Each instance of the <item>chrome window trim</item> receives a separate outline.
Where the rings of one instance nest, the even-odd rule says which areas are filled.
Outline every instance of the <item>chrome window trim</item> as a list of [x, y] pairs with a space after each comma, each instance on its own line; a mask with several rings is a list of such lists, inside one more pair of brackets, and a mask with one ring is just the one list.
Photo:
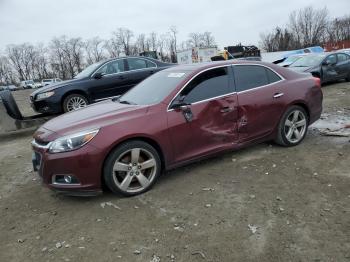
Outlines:
[[210, 98], [192, 103], [193, 104], [198, 104], [204, 102], [205, 102], [223, 97], [234, 94], [238, 94], [247, 92], [261, 88], [262, 88], [279, 83], [286, 80], [285, 78], [273, 69], [265, 65], [254, 63], [249, 63], [245, 64], [234, 64], [222, 65], [210, 68], [205, 69], [201, 71], [194, 76], [189, 80], [186, 83], [180, 91], [176, 94], [168, 105], [167, 110], [167, 112], [173, 111], [175, 109], [170, 109], [170, 106], [179, 94], [189, 83], [191, 81], [200, 74], [209, 70], [224, 67], [245, 66], [257, 66], [264, 67], [270, 70], [276, 74], [277, 76], [281, 78], [281, 80], [261, 86], [255, 87], [247, 90], [236, 92], [238, 91], [233, 92], [223, 95], [211, 98]]
[[[137, 58], [135, 59], [140, 59], [151, 62], [152, 63], [156, 66], [152, 67], [148, 67], [141, 69], [130, 70], [116, 73], [103, 75], [103, 77], [107, 77], [112, 76], [129, 72], [133, 72], [141, 70], [144, 70], [150, 68], [150, 69], [154, 68], [158, 68], [157, 64], [152, 61], [142, 58]], [[90, 78], [93, 78], [97, 71], [105, 65], [109, 63], [113, 62], [117, 60], [121, 60], [128, 59], [128, 57], [121, 57], [123, 58], [118, 58], [110, 61], [103, 64], [91, 74]], [[133, 56], [132, 58], [134, 58]]]
[[[230, 64], [226, 65], [222, 65], [209, 68], [207, 68], [199, 72], [188, 80], [185, 84], [176, 94], [173, 98], [168, 105], [167, 110], [167, 112], [173, 111], [175, 109], [171, 109], [170, 106], [178, 95], [179, 95], [184, 88], [186, 88], [189, 83], [196, 77], [200, 74], [210, 70], [225, 67], [229, 67], [232, 65]], [[230, 93], [218, 96], [218, 97], [209, 98], [204, 100], [198, 101], [191, 104], [197, 104], [201, 102], [207, 101], [231, 94], [235, 93], [237, 92], [232, 92], [234, 93]]]

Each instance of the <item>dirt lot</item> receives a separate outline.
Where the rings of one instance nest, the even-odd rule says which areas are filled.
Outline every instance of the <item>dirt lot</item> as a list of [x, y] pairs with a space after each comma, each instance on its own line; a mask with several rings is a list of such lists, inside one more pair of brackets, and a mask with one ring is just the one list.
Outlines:
[[[267, 143], [227, 154], [173, 171], [162, 176], [152, 191], [141, 196], [130, 198], [121, 198], [108, 193], [92, 198], [65, 197], [55, 194], [42, 186], [36, 174], [32, 172], [30, 143], [33, 130], [0, 136], [0, 261], [203, 261], [350, 261], [350, 137], [321, 136], [318, 130], [311, 130], [303, 143], [297, 147], [285, 148]], [[323, 87], [325, 98], [324, 102], [325, 122], [329, 118], [345, 122], [350, 116], [350, 83], [338, 83]], [[16, 100], [23, 101], [19, 106], [29, 115], [27, 99], [28, 91], [15, 92]], [[104, 202], [110, 202], [118, 208], [108, 205], [102, 208]]]

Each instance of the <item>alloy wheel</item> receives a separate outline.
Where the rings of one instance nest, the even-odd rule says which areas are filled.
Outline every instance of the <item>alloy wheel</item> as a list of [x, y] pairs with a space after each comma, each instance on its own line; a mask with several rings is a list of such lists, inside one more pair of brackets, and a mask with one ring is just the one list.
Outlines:
[[157, 163], [152, 153], [145, 149], [141, 148], [135, 148], [126, 151], [119, 156], [115, 162], [112, 170], [113, 174], [113, 179], [115, 183], [120, 190], [124, 192], [131, 193], [136, 193], [145, 189], [151, 185], [156, 176], [157, 170]]
[[73, 111], [78, 109], [83, 108], [87, 106], [87, 104], [86, 100], [81, 97], [75, 96], [73, 97], [71, 97], [67, 102], [67, 110], [68, 112]]
[[298, 110], [295, 110], [290, 113], [286, 119], [284, 126], [284, 132], [285, 136], [288, 141], [289, 142], [294, 144], [300, 142], [303, 138], [305, 134], [307, 125], [307, 119], [305, 115], [302, 111]]

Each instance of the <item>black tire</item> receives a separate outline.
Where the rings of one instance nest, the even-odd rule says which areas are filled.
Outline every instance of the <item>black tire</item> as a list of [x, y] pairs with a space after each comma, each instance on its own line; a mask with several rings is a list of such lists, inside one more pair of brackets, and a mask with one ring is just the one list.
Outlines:
[[[282, 146], [288, 147], [295, 146], [301, 143], [305, 137], [307, 133], [309, 121], [309, 118], [307, 113], [304, 108], [300, 106], [295, 105], [290, 107], [289, 107], [283, 115], [278, 126], [277, 135], [276, 139], [275, 140], [276, 143]], [[296, 111], [300, 112], [304, 117], [305, 119], [305, 126], [302, 134], [298, 141], [296, 136], [296, 141], [291, 141], [292, 137], [289, 139], [287, 138], [286, 131], [291, 131], [293, 136], [295, 136], [293, 131], [288, 129], [287, 122], [288, 118], [292, 117], [293, 112], [297, 112]], [[293, 123], [293, 128], [295, 129], [294, 125]], [[287, 132], [288, 135], [290, 133], [288, 132]], [[301, 119], [299, 122], [301, 123]], [[299, 132], [298, 128], [297, 131]]]
[[79, 94], [69, 94], [63, 101], [63, 110], [65, 113], [68, 112], [73, 111], [78, 109], [79, 108], [74, 109], [71, 109], [69, 103], [74, 98], [83, 100], [85, 104], [85, 106], [79, 107], [82, 108], [88, 105], [89, 103], [88, 99], [83, 95]]
[[3, 90], [5, 91], [0, 91], [0, 96], [3, 103], [6, 109], [8, 114], [13, 118], [15, 119], [22, 120], [23, 118], [23, 117], [19, 109], [15, 100], [12, 95], [12, 93], [8, 90]]
[[[103, 175], [104, 181], [107, 186], [112, 192], [116, 194], [120, 194], [124, 196], [133, 196], [141, 194], [151, 189], [154, 184], [158, 178], [161, 172], [161, 161], [158, 153], [156, 149], [149, 144], [145, 142], [137, 140], [126, 142], [120, 145], [111, 152], [107, 158], [104, 165]], [[139, 176], [134, 171], [134, 175], [130, 175], [130, 173], [133, 173], [132, 167], [132, 155], [130, 155], [130, 163], [126, 162], [118, 161], [123, 159], [121, 157], [127, 158], [130, 151], [134, 149], [140, 149], [138, 160], [142, 158], [143, 150], [148, 153], [150, 153], [153, 158], [155, 163], [154, 168], [150, 167], [150, 168], [142, 172], [140, 170], [140, 176], [147, 177], [149, 184], [144, 188], [139, 181]], [[117, 162], [121, 162], [126, 164], [124, 165], [129, 165], [129, 171], [118, 171], [112, 170]], [[121, 186], [125, 181], [127, 177], [132, 177], [126, 190], [122, 189]], [[133, 183], [135, 184], [134, 188], [130, 187]], [[140, 165], [146, 162], [145, 159]], [[148, 178], [146, 172], [150, 171], [148, 175]], [[139, 187], [136, 186], [139, 184]], [[136, 169], [136, 163], [135, 166]]]
[[345, 80], [348, 82], [350, 82], [350, 72], [348, 76]]

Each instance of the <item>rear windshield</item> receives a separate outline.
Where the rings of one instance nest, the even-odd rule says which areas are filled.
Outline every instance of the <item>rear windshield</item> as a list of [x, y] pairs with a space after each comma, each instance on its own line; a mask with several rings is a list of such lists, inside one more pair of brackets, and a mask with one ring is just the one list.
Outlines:
[[117, 100], [122, 103], [126, 103], [142, 105], [148, 105], [155, 104], [160, 102], [172, 92], [181, 81], [185, 79], [190, 72], [180, 72], [162, 71], [157, 73], [146, 79], [137, 85]]

